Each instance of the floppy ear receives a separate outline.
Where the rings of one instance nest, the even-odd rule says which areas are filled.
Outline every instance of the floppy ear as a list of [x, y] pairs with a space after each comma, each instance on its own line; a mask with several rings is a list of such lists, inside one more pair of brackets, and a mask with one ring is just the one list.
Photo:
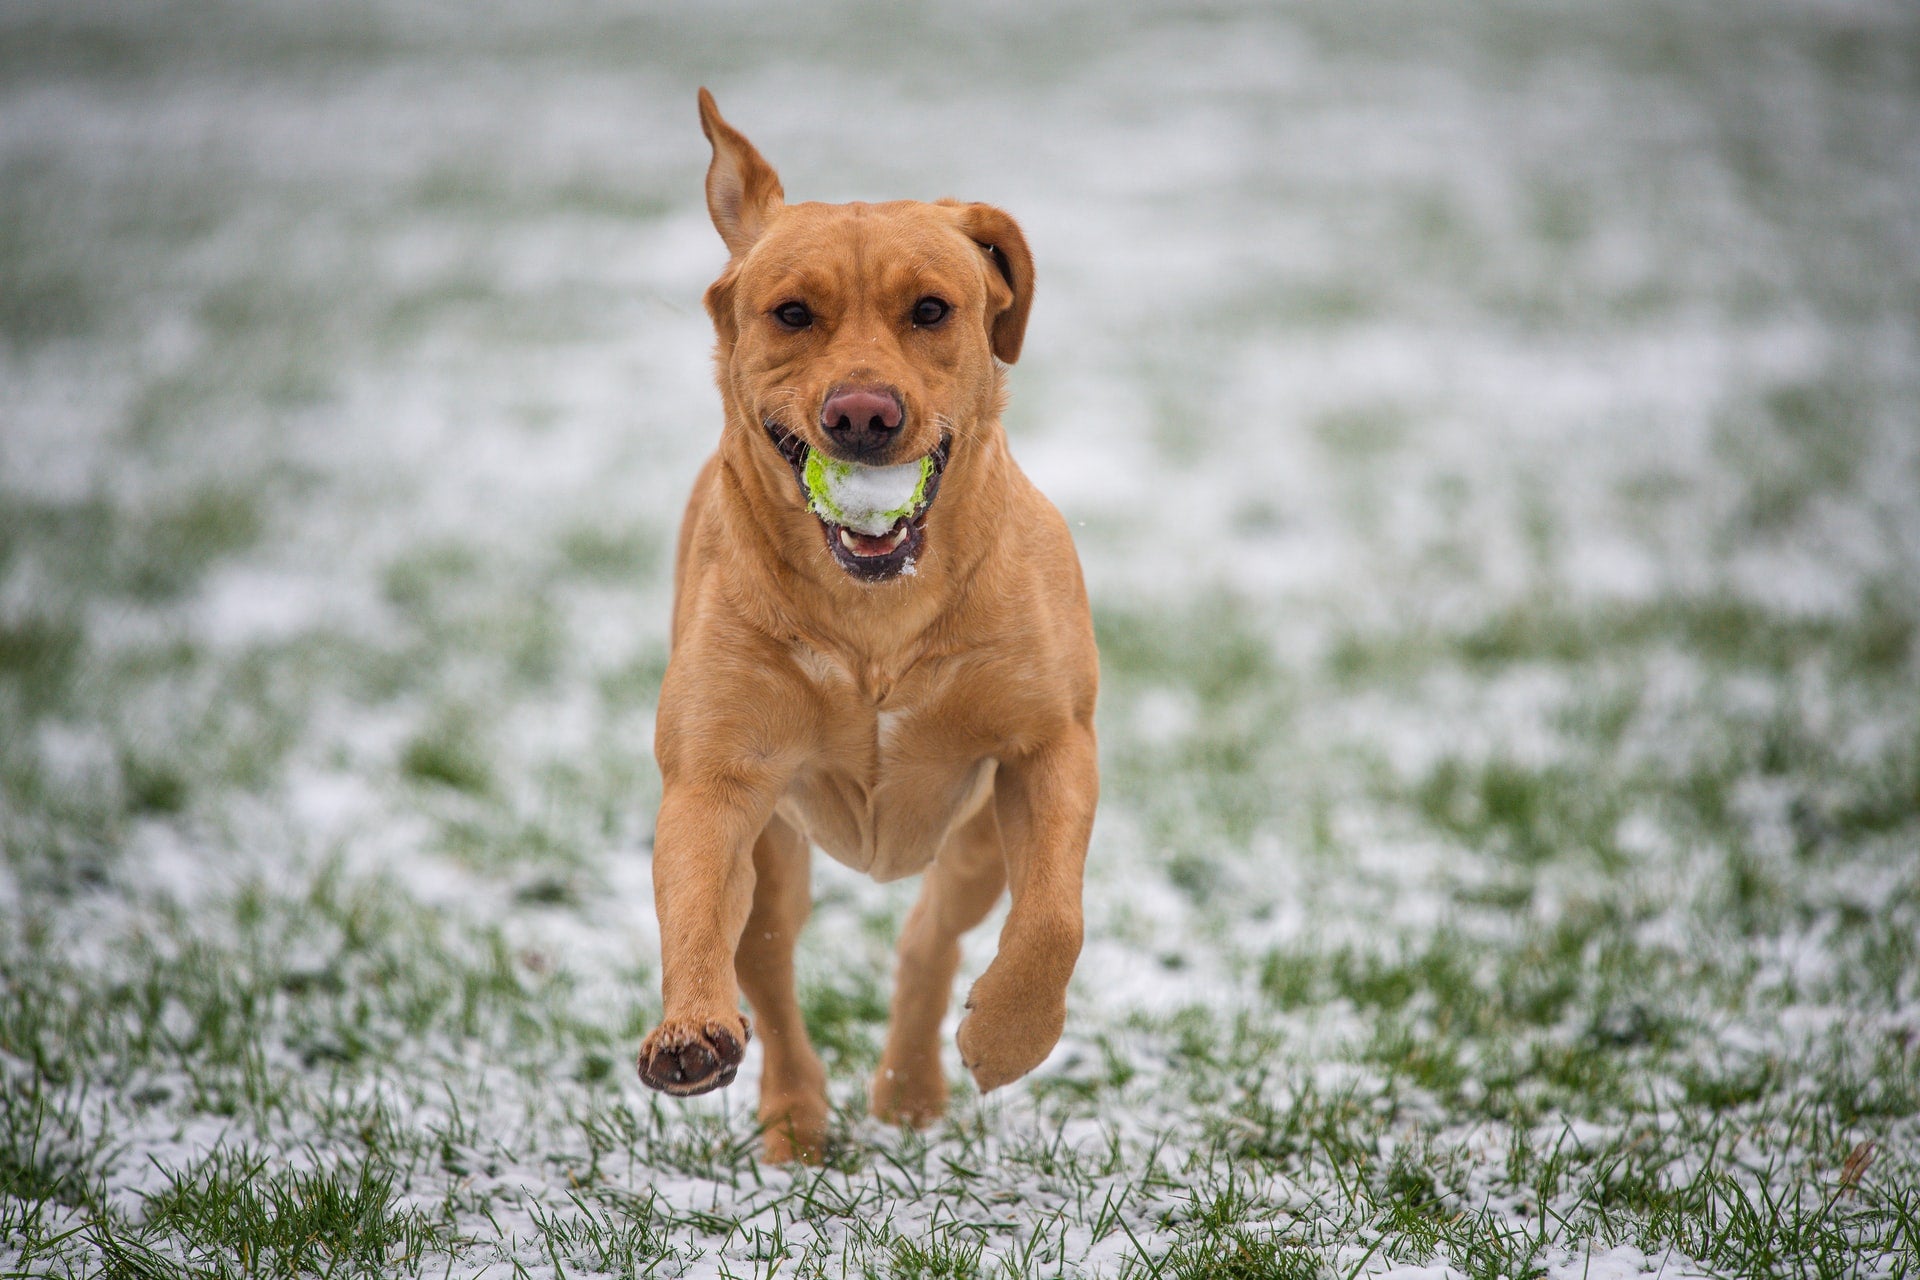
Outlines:
[[1033, 296], [1034, 274], [1032, 257], [1018, 224], [1006, 212], [985, 203], [956, 205], [962, 230], [986, 252], [995, 271], [989, 274], [990, 296], [988, 314], [991, 345], [994, 355], [1009, 365], [1018, 360]]
[[712, 96], [703, 86], [698, 96], [702, 128], [714, 151], [706, 181], [706, 196], [711, 218], [734, 258], [742, 257], [784, 205], [784, 193], [778, 176], [751, 143], [723, 119]]
[[736, 256], [704, 293], [703, 301], [724, 350], [730, 351], [739, 336], [733, 311], [734, 289], [738, 274], [738, 260]]

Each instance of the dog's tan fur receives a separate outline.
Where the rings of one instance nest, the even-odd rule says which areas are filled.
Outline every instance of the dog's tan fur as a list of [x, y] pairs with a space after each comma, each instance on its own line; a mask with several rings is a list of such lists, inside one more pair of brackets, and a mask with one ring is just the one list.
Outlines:
[[[765, 1053], [760, 1106], [766, 1159], [819, 1159], [827, 1125], [825, 1073], [809, 1042], [793, 984], [793, 945], [810, 909], [809, 844], [884, 881], [924, 871], [923, 888], [903, 930], [889, 1036], [870, 1094], [874, 1115], [916, 1125], [940, 1115], [947, 1097], [937, 1043], [959, 957], [958, 941], [1010, 887], [1012, 901], [996, 957], [972, 988], [957, 1036], [962, 1061], [984, 1091], [1034, 1069], [1057, 1043], [1082, 935], [1081, 878], [1098, 789], [1093, 721], [1098, 662], [1080, 569], [1065, 522], [1013, 463], [1002, 431], [1003, 365], [1018, 358], [1032, 294], [1032, 261], [1016, 223], [992, 206], [951, 202], [787, 206], [776, 173], [700, 92], [701, 123], [713, 148], [707, 203], [732, 258], [707, 293], [726, 419], [718, 451], [700, 473], [679, 535], [672, 656], [661, 691], [656, 748], [664, 782], [653, 858], [662, 947], [664, 1016], [640, 1049], [640, 1075], [652, 1086], [687, 1095], [729, 1083], [749, 1037], [738, 994], [750, 1002]], [[905, 413], [887, 463], [918, 459], [951, 435], [948, 461], [911, 574], [864, 582], [837, 563], [767, 423], [831, 453], [820, 415], [825, 397], [850, 382], [895, 388]], [[818, 318], [800, 333], [775, 322], [773, 311], [798, 299]], [[943, 324], [914, 324], [915, 301], [934, 295], [952, 306]]]

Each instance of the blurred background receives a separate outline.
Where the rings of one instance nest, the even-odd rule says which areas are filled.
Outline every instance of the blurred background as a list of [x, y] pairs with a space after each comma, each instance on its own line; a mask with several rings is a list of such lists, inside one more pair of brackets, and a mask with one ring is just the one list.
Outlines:
[[[516, 1121], [496, 1185], [563, 1185], [553, 1163], [583, 1150], [575, 1105], [646, 1108], [626, 1063], [658, 1000], [649, 870], [652, 706], [665, 662], [672, 531], [720, 422], [700, 293], [725, 260], [704, 208], [695, 90], [704, 83], [802, 201], [952, 196], [996, 202], [1022, 221], [1038, 261], [1038, 296], [1006, 423], [1016, 456], [1074, 525], [1101, 628], [1106, 792], [1089, 884], [1089, 949], [1067, 1044], [1016, 1108], [1054, 1105], [1192, 1150], [1287, 1081], [1348, 1071], [1424, 1099], [1408, 1143], [1568, 1113], [1626, 1135], [1639, 1081], [1700, 1123], [1731, 1107], [1790, 1186], [1872, 1137], [1887, 1171], [1913, 1167], [1920, 808], [1920, 10], [1902, 3], [1046, 4], [169, 3], [7, 0], [0, 23], [0, 915], [13, 1130], [11, 1204], [50, 1206], [35, 1241], [77, 1221], [149, 1223], [147, 1242], [224, 1240], [157, 1205], [158, 1168], [212, 1186], [223, 1133], [386, 1158], [338, 1117], [399, 1080], [450, 1080]], [[892, 929], [911, 896], [822, 865], [807, 997], [850, 1116], [881, 1032]], [[1427, 1189], [1474, 1206], [1518, 1172], [1484, 1150]], [[393, 1132], [445, 1135], [439, 1086], [416, 1091]], [[1646, 1230], [1634, 1246], [1714, 1259], [1712, 1240]], [[1167, 1093], [1168, 1062], [1218, 1048], [1191, 1094]], [[752, 1122], [719, 1104], [690, 1112], [728, 1147]], [[1766, 1128], [1796, 1106], [1828, 1107], [1829, 1129]], [[446, 1221], [485, 1235], [478, 1210], [446, 1189]], [[1075, 1225], [1083, 1261], [1126, 1243]], [[1597, 1219], [1566, 1218], [1567, 1248], [1604, 1236]]]

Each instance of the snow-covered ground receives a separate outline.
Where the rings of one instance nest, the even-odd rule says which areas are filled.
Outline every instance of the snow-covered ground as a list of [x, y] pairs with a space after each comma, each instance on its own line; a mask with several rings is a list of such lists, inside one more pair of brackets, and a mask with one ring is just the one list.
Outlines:
[[[103, 1273], [1162, 1275], [1904, 1274], [1920, 1264], [1920, 85], [1920, 13], [1901, 3], [925, 6], [126, 3], [13, 0], [0, 17], [0, 1272]], [[792, 199], [972, 197], [1013, 211], [1036, 251], [1040, 289], [1007, 420], [1016, 455], [1076, 528], [1102, 640], [1104, 797], [1090, 865], [1088, 935], [1064, 1043], [1037, 1075], [912, 1136], [861, 1119], [907, 885], [877, 886], [820, 859], [802, 985], [843, 1112], [826, 1170], [761, 1169], [752, 1159], [756, 1053], [732, 1091], [686, 1104], [647, 1094], [629, 1064], [659, 1001], [647, 847], [658, 784], [649, 753], [679, 506], [719, 427], [700, 292], [724, 260], [701, 199], [700, 84], [779, 169]], [[992, 954], [992, 922], [970, 940], [964, 984]]]

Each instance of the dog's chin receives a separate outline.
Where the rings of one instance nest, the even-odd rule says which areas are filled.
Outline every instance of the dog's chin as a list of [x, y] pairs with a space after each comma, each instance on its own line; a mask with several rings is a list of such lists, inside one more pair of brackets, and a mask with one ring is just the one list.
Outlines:
[[770, 420], [764, 424], [769, 436], [793, 470], [801, 502], [822, 528], [829, 554], [841, 569], [856, 579], [873, 584], [913, 576], [926, 542], [925, 520], [939, 492], [941, 478], [950, 456], [951, 434], [943, 435], [933, 453], [934, 467], [920, 505], [879, 536], [869, 535], [818, 517], [808, 503], [803, 472], [807, 447], [799, 438]]

